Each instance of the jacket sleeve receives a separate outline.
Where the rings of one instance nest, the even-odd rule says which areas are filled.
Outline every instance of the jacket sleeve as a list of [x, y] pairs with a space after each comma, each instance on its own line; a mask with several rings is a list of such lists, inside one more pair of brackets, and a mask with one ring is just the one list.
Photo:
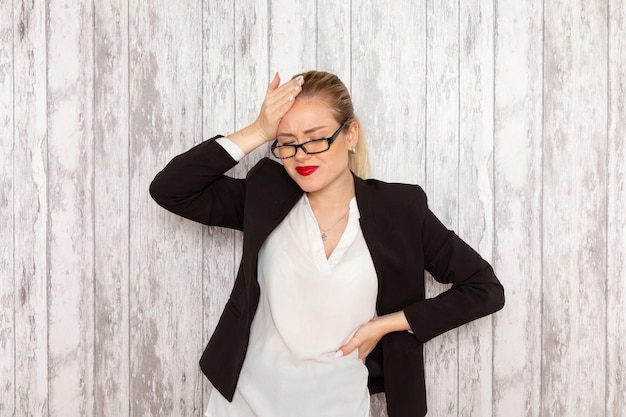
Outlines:
[[425, 195], [422, 193], [424, 212], [421, 235], [424, 259], [424, 268], [438, 281], [445, 284], [452, 284], [451, 288], [435, 297], [409, 305], [404, 310], [412, 330], [418, 340], [423, 343], [447, 331], [501, 309], [504, 304], [504, 291], [491, 266], [475, 251], [452, 231], [448, 230], [428, 208]]
[[184, 217], [207, 225], [218, 226], [242, 230], [245, 194], [245, 180], [227, 177], [223, 174], [237, 163], [223, 147], [216, 142], [214, 137], [173, 158], [162, 171], [157, 174], [150, 185], [150, 195], [162, 207], [174, 213]]

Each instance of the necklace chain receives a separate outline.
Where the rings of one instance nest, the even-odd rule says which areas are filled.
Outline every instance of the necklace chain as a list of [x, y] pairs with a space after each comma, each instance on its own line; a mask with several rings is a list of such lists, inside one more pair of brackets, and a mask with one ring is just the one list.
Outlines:
[[318, 226], [321, 231], [322, 232], [321, 237], [323, 241], [326, 241], [328, 237], [326, 233], [328, 232], [336, 226], [349, 212], [350, 211], [350, 207], [348, 207], [348, 209], [333, 225], [326, 229], [325, 230], [321, 228], [321, 227], [318, 222]]

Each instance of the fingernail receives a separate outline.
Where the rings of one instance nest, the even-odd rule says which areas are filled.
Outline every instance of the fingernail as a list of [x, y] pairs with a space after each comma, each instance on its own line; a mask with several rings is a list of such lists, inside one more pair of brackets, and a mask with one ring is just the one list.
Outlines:
[[298, 85], [302, 85], [304, 80], [303, 81], [303, 76], [301, 75], [296, 78], [296, 80]]
[[343, 355], [343, 354], [342, 350], [338, 350], [337, 352], [336, 350], [334, 357], [337, 358], [342, 357]]
[[294, 100], [294, 96], [292, 94], [289, 98], [289, 102], [292, 102]]

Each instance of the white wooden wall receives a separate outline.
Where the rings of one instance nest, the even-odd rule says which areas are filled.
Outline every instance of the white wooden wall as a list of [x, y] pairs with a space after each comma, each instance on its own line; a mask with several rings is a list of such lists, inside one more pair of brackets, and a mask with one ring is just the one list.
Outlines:
[[[150, 200], [147, 190], [150, 179], [174, 155], [216, 133], [227, 134], [253, 120], [271, 76], [278, 70], [284, 77], [314, 68], [336, 72], [348, 85], [369, 138], [375, 177], [423, 184], [439, 217], [491, 261], [505, 286], [508, 301], [503, 311], [428, 342], [426, 353], [430, 416], [626, 416], [626, 4], [626, 0], [435, 0], [334, 0], [132, 0], [0, 0], [0, 416], [201, 416], [210, 391], [196, 364], [228, 295], [240, 256], [240, 234], [203, 227], [165, 212]], [[241, 176], [266, 150], [260, 150], [236, 167], [233, 174]], [[375, 416], [384, 416], [384, 397], [374, 397]], [[431, 295], [444, 288], [431, 284]]]

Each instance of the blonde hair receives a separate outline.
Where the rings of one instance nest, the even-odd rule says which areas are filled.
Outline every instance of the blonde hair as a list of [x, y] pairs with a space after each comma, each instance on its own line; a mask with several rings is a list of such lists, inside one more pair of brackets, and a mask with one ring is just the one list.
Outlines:
[[298, 95], [298, 99], [305, 99], [318, 98], [327, 102], [334, 117], [339, 124], [346, 122], [346, 126], [356, 122], [358, 129], [358, 140], [355, 153], [349, 152], [349, 169], [357, 176], [361, 178], [367, 178], [369, 175], [369, 161], [366, 141], [364, 132], [358, 119], [355, 115], [351, 97], [347, 88], [341, 80], [335, 75], [331, 73], [320, 71], [310, 71], [299, 74], [295, 74], [294, 78], [302, 75], [304, 79], [303, 91]]

